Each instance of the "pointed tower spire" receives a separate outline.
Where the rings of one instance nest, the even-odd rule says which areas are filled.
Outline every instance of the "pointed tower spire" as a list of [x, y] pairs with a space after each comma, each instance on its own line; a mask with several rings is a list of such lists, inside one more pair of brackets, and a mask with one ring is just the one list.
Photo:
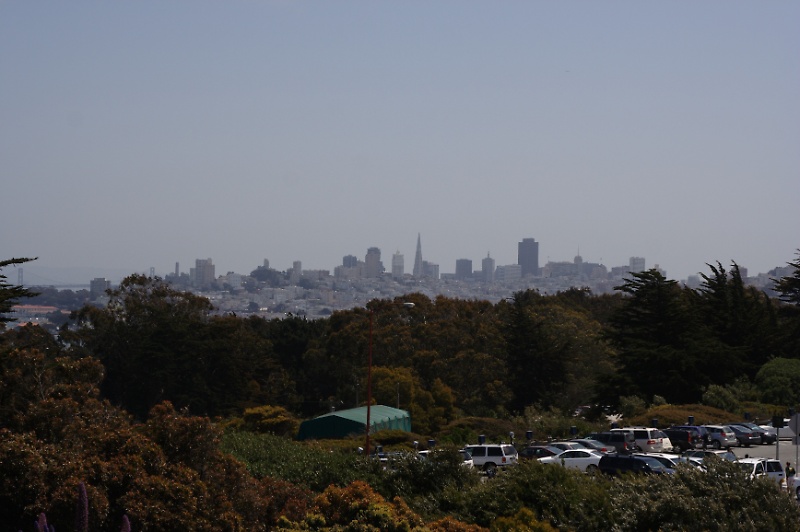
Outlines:
[[423, 264], [421, 244], [421, 237], [419, 232], [418, 237], [416, 251], [413, 273], [414, 278], [421, 278], [423, 275]]

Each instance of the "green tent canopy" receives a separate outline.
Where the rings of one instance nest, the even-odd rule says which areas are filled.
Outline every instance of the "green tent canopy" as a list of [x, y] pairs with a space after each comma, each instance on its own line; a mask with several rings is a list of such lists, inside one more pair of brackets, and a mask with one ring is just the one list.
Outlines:
[[[347, 410], [335, 411], [313, 419], [302, 422], [300, 426], [298, 436], [298, 440], [315, 439], [340, 439], [356, 434], [365, 434], [367, 421], [367, 406]], [[410, 414], [406, 411], [382, 405], [373, 405], [370, 409], [370, 417], [371, 433], [383, 430], [399, 430], [410, 432], [411, 428]]]

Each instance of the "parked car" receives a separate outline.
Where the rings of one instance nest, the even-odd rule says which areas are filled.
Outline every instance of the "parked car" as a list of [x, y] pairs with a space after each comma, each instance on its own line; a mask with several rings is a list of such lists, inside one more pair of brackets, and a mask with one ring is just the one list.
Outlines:
[[764, 460], [759, 458], [742, 458], [737, 462], [749, 477], [751, 480], [766, 475], [764, 464]]
[[767, 476], [777, 482], [781, 486], [786, 487], [786, 478], [785, 471], [781, 462], [776, 459], [764, 459], [765, 463], [765, 471]]
[[567, 450], [560, 454], [554, 456], [546, 457], [539, 459], [540, 462], [546, 464], [559, 464], [565, 467], [577, 469], [586, 472], [592, 472], [598, 470], [598, 464], [604, 455], [597, 451], [586, 449], [581, 449], [577, 450]]
[[786, 487], [786, 478], [784, 469], [780, 461], [776, 459], [760, 458], [743, 458], [736, 461], [750, 474], [750, 478], [755, 478], [760, 476], [764, 476], [776, 482], [780, 487]]
[[666, 468], [657, 460], [653, 458], [634, 454], [618, 454], [614, 455], [603, 455], [598, 465], [599, 471], [611, 475], [618, 475], [626, 473], [643, 474], [662, 474], [667, 473]]
[[677, 450], [680, 452], [684, 452], [687, 450], [696, 448], [696, 439], [693, 432], [687, 429], [671, 428], [667, 428], [662, 431], [667, 435], [673, 450]]
[[613, 446], [603, 444], [602, 442], [592, 439], [582, 438], [570, 440], [577, 443], [583, 447], [586, 448], [598, 451], [602, 453], [612, 453], [617, 451]]
[[762, 445], [775, 443], [777, 439], [777, 434], [774, 428], [770, 427], [768, 429], [751, 422], [743, 422], [735, 424], [748, 428], [760, 437], [760, 442]]
[[560, 454], [565, 450], [554, 447], [543, 445], [530, 445], [518, 451], [518, 457], [521, 459], [537, 459]]
[[[474, 463], [472, 457], [469, 452], [464, 449], [461, 449], [458, 451], [462, 459], [462, 465], [470, 468], [474, 467]], [[437, 450], [421, 450], [423, 451], [418, 451], [417, 456], [421, 459], [427, 459]]]
[[614, 447], [617, 452], [629, 452], [638, 450], [635, 440], [632, 433], [624, 432], [601, 432], [599, 433], [593, 433], [589, 435], [589, 438], [597, 440], [606, 445]]
[[707, 437], [708, 432], [703, 426], [695, 425], [675, 425], [670, 428], [675, 429], [681, 429], [690, 431], [692, 434], [693, 440], [695, 443], [695, 447], [701, 447], [703, 443], [705, 437]]
[[645, 452], [663, 452], [672, 448], [671, 444], [665, 434], [656, 428], [636, 427], [628, 427], [620, 429], [612, 429], [612, 432], [630, 432], [633, 434], [635, 443], [638, 448]]
[[462, 458], [462, 463], [465, 467], [472, 468], [474, 467], [474, 463], [473, 459], [471, 455], [468, 451], [464, 449], [460, 449], [459, 452]]
[[472, 457], [474, 466], [483, 470], [490, 474], [494, 474], [498, 468], [512, 466], [518, 464], [518, 454], [516, 449], [510, 444], [479, 444], [475, 445], [469, 445], [464, 448]]
[[666, 469], [668, 473], [674, 473], [675, 469], [677, 469], [678, 465], [681, 461], [681, 458], [679, 454], [669, 453], [633, 453], [633, 456], [637, 456], [655, 459], [661, 463]]
[[738, 441], [734, 432], [728, 426], [720, 425], [704, 425], [708, 432], [708, 443], [715, 449], [728, 448], [732, 446], [738, 445]]
[[765, 425], [762, 425], [762, 428], [769, 431], [775, 431], [777, 439], [793, 439], [795, 435], [789, 426], [791, 420], [788, 418], [784, 418], [784, 426], [780, 428], [774, 428], [771, 422]]
[[744, 426], [732, 424], [733, 425], [727, 425], [734, 433], [739, 445], [743, 447], [749, 447], [761, 443], [761, 436], [755, 433], [750, 429]]
[[683, 454], [684, 457], [691, 458], [697, 458], [703, 460], [707, 457], [713, 455], [719, 458], [735, 462], [739, 459], [731, 450], [713, 450], [709, 449], [705, 450], [699, 449], [691, 450]]
[[564, 451], [569, 450], [581, 449], [585, 448], [585, 447], [575, 442], [569, 441], [559, 441], [555, 442], [551, 442], [547, 445], [554, 447], [564, 450]]

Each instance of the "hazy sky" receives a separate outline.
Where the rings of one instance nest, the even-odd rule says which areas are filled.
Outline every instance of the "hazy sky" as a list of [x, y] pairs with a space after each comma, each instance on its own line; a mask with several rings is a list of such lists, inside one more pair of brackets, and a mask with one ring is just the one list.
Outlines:
[[[25, 265], [26, 282], [34, 282], [37, 268], [99, 267], [111, 278], [122, 271], [187, 271], [197, 258], [213, 258], [218, 272], [248, 273], [266, 259], [280, 271], [301, 260], [304, 269], [331, 269], [350, 253], [363, 259], [368, 247], [379, 246], [387, 269], [396, 250], [405, 255], [406, 272], [412, 270], [417, 236], [421, 232], [424, 258], [453, 273], [456, 259], [471, 258], [476, 269], [488, 252], [500, 265], [517, 263], [517, 242], [528, 236], [540, 241], [540, 262], [572, 260], [579, 250], [585, 261], [624, 266], [631, 256], [645, 256], [648, 268], [658, 263], [674, 280], [708, 270], [706, 263], [738, 264], [754, 275], [795, 259], [800, 237], [800, 1], [674, 1], [376, 2], [326, 1], [0, 1], [0, 259], [38, 255], [35, 265]], [[67, 280], [49, 270], [45, 279]]]

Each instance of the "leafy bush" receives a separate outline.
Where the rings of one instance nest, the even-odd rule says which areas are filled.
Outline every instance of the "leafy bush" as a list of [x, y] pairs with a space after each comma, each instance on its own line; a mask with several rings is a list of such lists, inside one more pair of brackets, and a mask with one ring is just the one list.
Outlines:
[[445, 426], [439, 434], [439, 439], [443, 442], [448, 442], [457, 445], [463, 445], [473, 443], [478, 443], [478, 435], [484, 435], [487, 442], [509, 442], [509, 432], [515, 431], [516, 427], [512, 421], [505, 419], [470, 417], [466, 417], [457, 420]]
[[517, 467], [506, 469], [494, 478], [461, 492], [448, 491], [442, 501], [443, 509], [460, 520], [489, 528], [498, 518], [516, 516], [523, 508], [532, 511], [538, 521], [547, 522], [557, 528], [570, 529], [601, 529], [613, 522], [610, 502], [608, 498], [608, 481], [605, 477], [586, 474], [559, 466], [530, 461], [522, 463]]
[[329, 486], [344, 486], [356, 480], [364, 480], [377, 483], [382, 472], [378, 461], [367, 459], [357, 453], [330, 449], [315, 442], [309, 443], [296, 442], [268, 434], [257, 434], [246, 432], [230, 432], [223, 435], [221, 447], [223, 451], [230, 453], [245, 464], [249, 472], [258, 478], [269, 477], [284, 480], [319, 493], [323, 491]]
[[609, 498], [613, 505], [617, 530], [628, 531], [651, 530], [751, 530], [790, 531], [797, 530], [800, 519], [800, 511], [795, 501], [776, 486], [775, 482], [766, 478], [751, 479], [737, 464], [713, 457], [707, 460], [708, 471], [704, 472], [688, 467], [680, 467], [675, 475], [645, 476], [628, 476], [611, 483]]
[[657, 419], [660, 427], [666, 427], [672, 425], [680, 425], [687, 424], [689, 416], [694, 416], [696, 424], [710, 424], [727, 423], [739, 415], [706, 405], [693, 404], [683, 405], [667, 405], [653, 407], [639, 415], [632, 418], [626, 418], [625, 424], [637, 426], [639, 425], [650, 426], [652, 419]]
[[702, 400], [703, 404], [724, 410], [728, 412], [737, 412], [741, 409], [739, 401], [732, 390], [728, 387], [712, 384], [706, 388], [702, 396]]
[[515, 431], [515, 440], [522, 440], [525, 431], [532, 430], [534, 440], [545, 440], [553, 438], [570, 438], [572, 426], [576, 428], [578, 434], [585, 434], [599, 430], [605, 430], [603, 426], [596, 423], [592, 423], [580, 417], [566, 416], [560, 411], [554, 408], [547, 410], [540, 410], [535, 407], [531, 406], [525, 409], [523, 415], [513, 419], [514, 424], [522, 429]]
[[242, 429], [252, 432], [259, 433], [267, 433], [287, 437], [293, 437], [297, 434], [300, 421], [286, 409], [279, 406], [264, 405], [259, 407], [251, 408], [246, 409], [243, 415], [243, 420]]

